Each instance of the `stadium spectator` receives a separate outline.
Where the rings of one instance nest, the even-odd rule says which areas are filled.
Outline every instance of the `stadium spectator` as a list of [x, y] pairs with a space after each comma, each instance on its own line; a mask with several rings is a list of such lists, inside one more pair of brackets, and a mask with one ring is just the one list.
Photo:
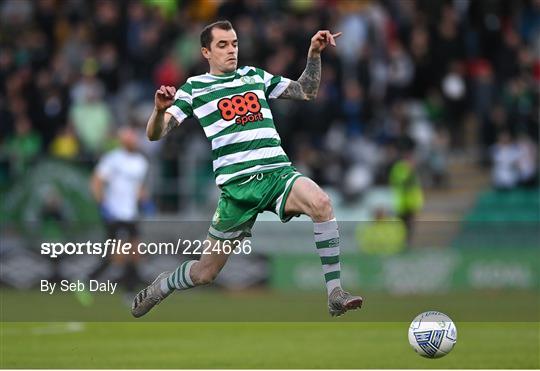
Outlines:
[[493, 164], [492, 173], [492, 182], [494, 187], [499, 190], [508, 190], [517, 186], [519, 181], [519, 170], [518, 166], [519, 156], [520, 155], [519, 150], [509, 131], [504, 130], [499, 133], [497, 142], [492, 149], [492, 160]]
[[80, 148], [79, 149], [79, 144], [71, 126], [68, 125], [61, 129], [53, 140], [50, 146], [50, 152], [53, 157], [60, 158], [68, 160], [74, 160], [78, 156]]
[[373, 221], [369, 222], [360, 222], [356, 229], [356, 237], [358, 245], [361, 251], [368, 254], [379, 255], [392, 255], [401, 252], [406, 246], [407, 229], [402, 220], [389, 216], [387, 211], [381, 207], [377, 207], [373, 213]]
[[15, 119], [15, 133], [7, 138], [3, 146], [2, 151], [8, 158], [10, 162], [11, 174], [16, 176], [23, 174], [30, 164], [33, 159], [40, 153], [42, 144], [41, 138], [32, 128], [32, 124], [29, 118], [25, 115], [21, 115]]
[[526, 187], [535, 187], [538, 183], [538, 147], [530, 137], [521, 131], [518, 137], [517, 141], [518, 161], [519, 185]]
[[435, 132], [431, 149], [430, 149], [428, 165], [430, 170], [431, 180], [432, 184], [437, 187], [443, 187], [448, 185], [448, 163], [450, 140], [448, 132], [443, 128], [438, 128]]
[[407, 231], [407, 244], [411, 242], [416, 214], [422, 209], [424, 201], [423, 193], [417, 171], [417, 162], [414, 152], [414, 144], [411, 139], [403, 138], [399, 146], [401, 153], [401, 159], [396, 162], [390, 170], [389, 180], [395, 195], [396, 210], [398, 217], [402, 220], [406, 227]]
[[[459, 151], [471, 143], [480, 147], [484, 160], [491, 158], [490, 148], [496, 141], [496, 134], [504, 125], [514, 134], [525, 131], [537, 145], [539, 97], [537, 88], [540, 63], [537, 56], [540, 36], [539, 1], [520, 1], [510, 6], [502, 2], [429, 2], [421, 1], [323, 2], [259, 2], [225, 1], [221, 2], [129, 1], [124, 10], [119, 2], [106, 0], [95, 3], [46, 0], [40, 2], [7, 0], [0, 7], [0, 145], [5, 149], [7, 138], [15, 135], [15, 122], [21, 117], [28, 117], [41, 142], [38, 153], [44, 154], [70, 121], [80, 144], [79, 156], [69, 158], [95, 160], [106, 148], [108, 135], [116, 129], [113, 122], [132, 122], [135, 111], [153, 103], [148, 99], [157, 85], [168, 84], [204, 72], [205, 65], [198, 54], [198, 31], [201, 23], [208, 23], [220, 17], [229, 18], [237, 25], [242, 49], [241, 64], [260, 65], [275, 75], [296, 76], [302, 72], [303, 41], [313, 30], [333, 28], [343, 31], [343, 45], [325, 56], [320, 93], [316, 105], [308, 107], [279, 101], [272, 108], [283, 135], [283, 146], [289, 153], [298, 155], [307, 172], [323, 185], [335, 185], [338, 174], [345, 174], [358, 164], [348, 158], [350, 141], [332, 147], [332, 156], [326, 156], [328, 137], [336, 138], [336, 129], [345, 124], [345, 135], [357, 134], [383, 152], [388, 142], [395, 139], [402, 119], [394, 110], [408, 112], [415, 99], [424, 102], [432, 127], [451, 135], [448, 152]], [[184, 169], [180, 159], [188, 157], [187, 148], [175, 138], [152, 151], [153, 160], [162, 162], [161, 170], [156, 176], [164, 178], [171, 168], [180, 177], [195, 178], [194, 170]], [[469, 122], [478, 139], [466, 137], [464, 119]], [[379, 165], [367, 167], [374, 174], [387, 174]], [[423, 172], [432, 165], [420, 160], [419, 171]], [[306, 156], [325, 161], [306, 161]], [[207, 161], [202, 157], [193, 161]]]
[[83, 69], [83, 75], [75, 84], [71, 90], [71, 97], [73, 102], [70, 112], [70, 118], [76, 133], [82, 145], [85, 152], [92, 157], [99, 155], [104, 149], [104, 144], [110, 130], [111, 126], [112, 115], [109, 107], [103, 100], [104, 90], [103, 83], [96, 78], [97, 68], [97, 63], [94, 59], [89, 59], [84, 62]]

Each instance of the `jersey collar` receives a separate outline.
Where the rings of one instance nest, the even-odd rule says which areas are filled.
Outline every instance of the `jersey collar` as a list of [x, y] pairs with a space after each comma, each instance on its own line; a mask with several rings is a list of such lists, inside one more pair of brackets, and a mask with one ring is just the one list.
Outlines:
[[236, 74], [237, 70], [235, 70], [231, 72], [218, 75], [212, 74], [208, 72], [207, 71], [206, 75], [211, 77], [220, 79], [221, 78], [228, 78], [234, 76]]

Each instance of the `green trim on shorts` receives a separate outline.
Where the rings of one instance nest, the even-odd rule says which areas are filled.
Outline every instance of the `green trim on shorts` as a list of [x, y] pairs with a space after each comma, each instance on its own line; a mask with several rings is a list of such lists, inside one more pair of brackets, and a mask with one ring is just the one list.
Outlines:
[[283, 223], [294, 217], [283, 217], [284, 205], [281, 201], [286, 202], [295, 180], [301, 176], [292, 165], [251, 174], [247, 174], [221, 186], [221, 195], [208, 232], [209, 236], [218, 240], [224, 240], [237, 239], [251, 236], [251, 230], [260, 212], [270, 211], [276, 214]]
[[279, 213], [280, 220], [284, 223], [288, 222], [289, 221], [294, 217], [298, 217], [301, 215], [299, 214], [287, 216], [284, 215], [286, 202], [294, 184], [300, 177], [305, 177], [305, 175], [299, 173], [295, 175], [290, 179], [290, 183], [283, 193], [282, 204], [281, 202]]
[[242, 230], [240, 230], [229, 232], [223, 232], [219, 231], [216, 229], [211, 225], [209, 228], [208, 234], [213, 238], [217, 240], [222, 240], [220, 241], [237, 239], [243, 237], [246, 237], [242, 235], [246, 232]]

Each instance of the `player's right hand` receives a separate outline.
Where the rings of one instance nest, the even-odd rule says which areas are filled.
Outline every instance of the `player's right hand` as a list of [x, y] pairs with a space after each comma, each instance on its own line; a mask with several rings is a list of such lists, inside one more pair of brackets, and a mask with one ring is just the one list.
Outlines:
[[162, 86], [155, 92], [155, 108], [159, 111], [163, 111], [170, 107], [174, 103], [174, 99], [176, 92], [176, 88], [171, 86]]

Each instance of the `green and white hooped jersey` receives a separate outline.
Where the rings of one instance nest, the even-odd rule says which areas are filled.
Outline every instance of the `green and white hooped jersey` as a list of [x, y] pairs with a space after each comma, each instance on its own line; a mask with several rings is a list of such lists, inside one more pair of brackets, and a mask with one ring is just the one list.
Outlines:
[[217, 185], [222, 185], [239, 176], [291, 165], [290, 161], [281, 146], [281, 140], [275, 128], [273, 118], [267, 100], [279, 97], [288, 86], [291, 80], [280, 76], [274, 76], [263, 70], [254, 67], [246, 66], [227, 74], [217, 76], [208, 73], [190, 78], [177, 91], [174, 104], [166, 110], [174, 116], [179, 123], [192, 116], [197, 118], [211, 144], [213, 159], [213, 168]]

